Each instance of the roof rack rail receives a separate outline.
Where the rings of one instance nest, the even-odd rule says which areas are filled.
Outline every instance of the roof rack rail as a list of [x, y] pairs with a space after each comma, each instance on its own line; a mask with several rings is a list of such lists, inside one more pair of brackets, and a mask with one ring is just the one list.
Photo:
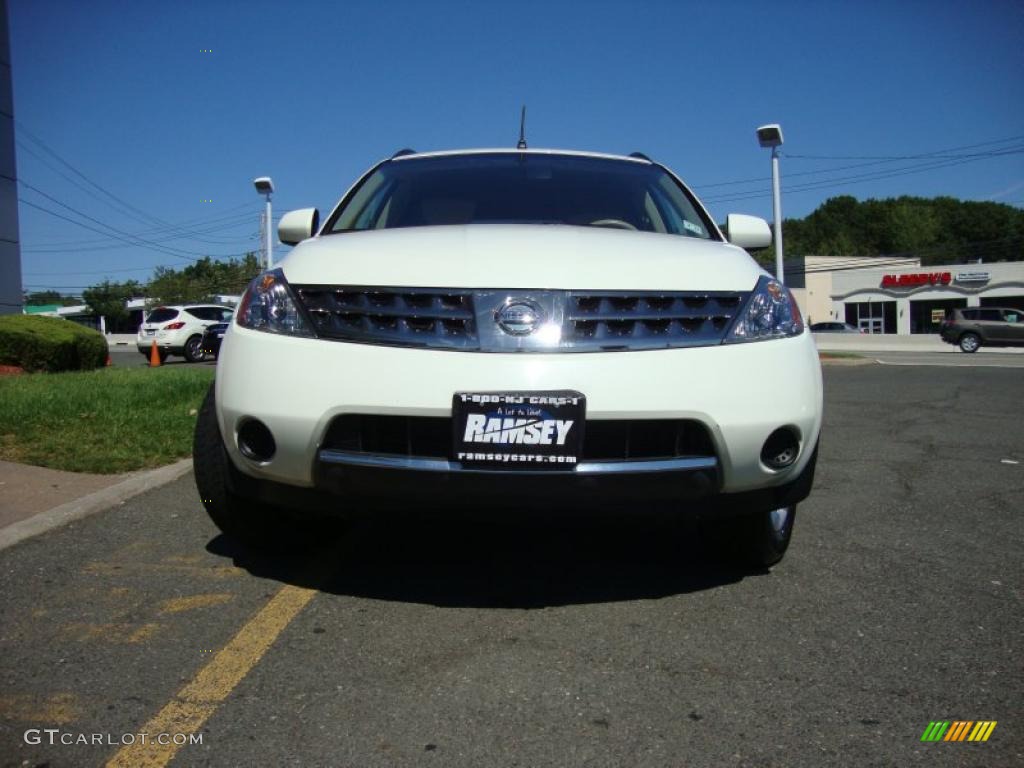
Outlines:
[[634, 158], [645, 160], [649, 162], [653, 162], [650, 157], [643, 153], [636, 151], [638, 152], [633, 152], [628, 155], [629, 157]]
[[404, 148], [395, 152], [390, 158], [393, 159], [400, 157], [409, 155], [416, 154], [416, 151], [410, 148]]

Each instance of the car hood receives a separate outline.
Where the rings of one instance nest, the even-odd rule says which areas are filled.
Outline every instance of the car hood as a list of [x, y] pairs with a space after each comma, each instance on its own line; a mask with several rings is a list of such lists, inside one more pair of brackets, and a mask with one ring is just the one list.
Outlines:
[[406, 228], [341, 233], [314, 237], [296, 246], [279, 264], [289, 282], [300, 284], [361, 285], [365, 286], [624, 290], [695, 290], [750, 291], [764, 272], [744, 250], [726, 243], [669, 235], [604, 228], [561, 225], [527, 225], [477, 224]]

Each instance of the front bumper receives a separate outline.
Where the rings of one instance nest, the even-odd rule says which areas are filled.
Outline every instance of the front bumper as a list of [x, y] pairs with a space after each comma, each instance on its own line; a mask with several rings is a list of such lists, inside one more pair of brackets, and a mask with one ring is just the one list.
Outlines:
[[[809, 464], [820, 431], [822, 406], [821, 371], [810, 333], [795, 338], [742, 344], [649, 351], [566, 354], [475, 353], [378, 346], [286, 337], [235, 327], [231, 328], [221, 349], [216, 382], [217, 419], [232, 463], [246, 476], [278, 486], [342, 493], [416, 496], [434, 489], [491, 494], [507, 484], [509, 494], [542, 486], [576, 495], [625, 487], [624, 497], [700, 498], [780, 487], [793, 483]], [[453, 392], [548, 391], [577, 390], [587, 396], [587, 419], [694, 419], [706, 426], [715, 448], [715, 466], [631, 467], [601, 476], [585, 471], [531, 473], [527, 484], [523, 472], [469, 472], [455, 463], [435, 467], [369, 466], [319, 450], [330, 421], [345, 413], [450, 417]], [[243, 457], [237, 446], [237, 428], [248, 418], [259, 418], [273, 433], [278, 449], [270, 462], [258, 463]], [[786, 425], [800, 436], [800, 458], [785, 470], [773, 471], [760, 462], [761, 448], [771, 432]]]

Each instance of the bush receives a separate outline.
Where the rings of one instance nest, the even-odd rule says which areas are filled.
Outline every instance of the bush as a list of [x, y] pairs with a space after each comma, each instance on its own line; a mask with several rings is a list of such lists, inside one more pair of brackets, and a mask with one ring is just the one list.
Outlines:
[[98, 332], [65, 319], [26, 315], [0, 315], [0, 364], [18, 366], [27, 371], [34, 372], [38, 371], [57, 372], [71, 370], [88, 370], [104, 366], [108, 353], [108, 345], [104, 337]]

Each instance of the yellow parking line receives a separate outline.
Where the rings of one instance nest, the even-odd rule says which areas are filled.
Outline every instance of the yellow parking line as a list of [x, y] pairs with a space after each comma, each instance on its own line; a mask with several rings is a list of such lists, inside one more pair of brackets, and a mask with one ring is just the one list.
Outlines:
[[159, 607], [160, 614], [176, 613], [220, 605], [231, 600], [233, 596], [231, 593], [213, 593], [209, 594], [200, 594], [174, 598], [163, 601]]
[[165, 745], [154, 743], [158, 734], [187, 734], [197, 732], [217, 708], [260, 659], [284, 629], [316, 594], [315, 590], [288, 585], [284, 587], [255, 615], [241, 629], [156, 716], [138, 730], [150, 735], [145, 745], [139, 742], [123, 747], [107, 762], [107, 768], [157, 768], [165, 766], [173, 757], [180, 746], [172, 743]]

